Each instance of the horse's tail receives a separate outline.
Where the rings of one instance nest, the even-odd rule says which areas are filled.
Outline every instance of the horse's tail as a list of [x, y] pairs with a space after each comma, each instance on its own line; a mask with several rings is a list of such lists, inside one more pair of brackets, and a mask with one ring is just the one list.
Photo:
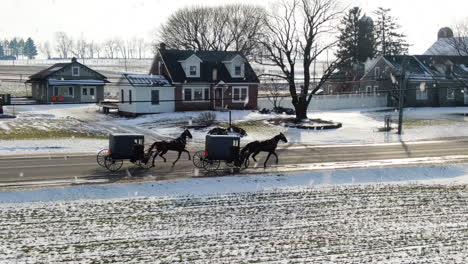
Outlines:
[[148, 150], [148, 154], [149, 153], [154, 149], [157, 153], [159, 148], [160, 150], [161, 145], [160, 143], [162, 142], [154, 142], [150, 147]]

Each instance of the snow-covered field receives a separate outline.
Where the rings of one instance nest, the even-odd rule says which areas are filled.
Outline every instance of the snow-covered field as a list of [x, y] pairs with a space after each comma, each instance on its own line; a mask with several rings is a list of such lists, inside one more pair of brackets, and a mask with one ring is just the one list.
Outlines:
[[[468, 164], [436, 166], [320, 172], [285, 175], [266, 175], [192, 179], [179, 181], [116, 185], [85, 186], [0, 193], [0, 201], [13, 203], [0, 203], [0, 253], [0, 263], [86, 263], [101, 262], [138, 263], [466, 263], [468, 252], [466, 231], [468, 227]], [[357, 179], [351, 185], [345, 178]], [[400, 176], [402, 181], [395, 184]]]
[[[396, 127], [398, 113], [385, 111], [385, 108], [373, 109], [357, 109], [321, 112], [310, 112], [309, 117], [340, 122], [344, 125], [341, 129], [320, 131], [296, 129], [270, 125], [266, 121], [267, 119], [281, 117], [281, 115], [265, 115], [252, 111], [232, 111], [232, 119], [235, 124], [246, 129], [248, 136], [242, 139], [242, 144], [255, 140], [269, 139], [280, 132], [285, 134], [291, 144], [319, 145], [334, 144], [364, 144], [397, 142], [468, 136], [468, 117], [463, 115], [468, 113], [468, 107], [451, 107], [449, 108], [413, 108], [405, 110], [403, 132], [401, 137], [397, 135], [395, 130], [388, 132], [378, 132], [379, 128], [384, 126], [384, 115], [391, 115]], [[202, 112], [184, 112], [148, 115], [132, 118], [125, 118], [110, 116], [97, 112], [98, 108], [94, 105], [64, 106], [25, 106], [5, 107], [7, 113], [18, 113], [18, 119], [0, 119], [0, 133], [8, 134], [13, 128], [30, 127], [47, 131], [64, 131], [93, 136], [104, 136], [111, 132], [135, 132], [150, 135], [154, 139], [166, 139], [175, 138], [183, 132], [183, 127], [191, 123]], [[107, 146], [107, 139], [94, 139], [100, 141], [90, 144], [78, 136], [72, 135], [51, 145], [51, 139], [30, 140], [23, 141], [3, 140], [1, 146], [10, 152], [24, 153], [24, 149], [34, 149], [33, 153], [51, 153], [57, 150], [63, 152], [63, 147], [67, 147], [67, 152], [94, 152]], [[212, 127], [204, 129], [191, 131], [195, 138], [188, 144], [203, 144], [205, 140], [205, 135]], [[226, 125], [229, 118], [229, 112], [216, 112], [218, 122]], [[0, 155], [5, 154], [0, 148]], [[51, 146], [55, 148], [45, 148]]]

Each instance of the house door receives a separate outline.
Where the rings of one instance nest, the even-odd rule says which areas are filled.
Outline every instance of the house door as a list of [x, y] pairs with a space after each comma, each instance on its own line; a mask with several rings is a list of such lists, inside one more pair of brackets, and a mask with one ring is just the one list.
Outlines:
[[223, 89], [221, 88], [216, 88], [215, 91], [215, 108], [223, 108]]
[[96, 102], [96, 88], [94, 87], [82, 87], [81, 90], [81, 102]]

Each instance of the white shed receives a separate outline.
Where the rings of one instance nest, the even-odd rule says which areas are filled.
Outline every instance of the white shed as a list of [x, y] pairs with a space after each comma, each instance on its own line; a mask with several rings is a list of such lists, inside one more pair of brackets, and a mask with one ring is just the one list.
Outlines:
[[170, 112], [174, 112], [175, 108], [175, 87], [170, 84], [165, 78], [164, 76], [158, 75], [130, 74], [123, 74], [116, 85], [120, 89], [120, 93], [119, 113], [125, 115], [133, 115], [159, 113]]

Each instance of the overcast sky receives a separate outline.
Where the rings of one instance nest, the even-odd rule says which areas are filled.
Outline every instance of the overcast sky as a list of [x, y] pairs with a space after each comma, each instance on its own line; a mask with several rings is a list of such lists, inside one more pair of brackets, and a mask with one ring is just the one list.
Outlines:
[[[55, 31], [64, 31], [75, 37], [82, 35], [87, 39], [92, 39], [98, 41], [117, 36], [123, 38], [141, 37], [149, 40], [153, 39], [153, 32], [168, 16], [178, 8], [194, 4], [205, 5], [213, 5], [225, 3], [254, 3], [268, 7], [269, 0], [203, 0], [199, 1], [181, 0], [1, 0], [0, 7], [0, 39], [17, 36], [26, 38], [30, 36], [38, 42], [52, 39]], [[350, 1], [342, 0], [344, 4], [351, 6], [360, 6], [368, 15], [379, 6], [392, 9], [392, 15], [398, 17], [403, 31], [408, 37], [408, 41], [412, 46], [409, 53], [416, 54], [423, 53], [436, 40], [437, 32], [441, 27], [451, 25], [467, 17], [468, 1], [464, 0], [359, 0]]]

